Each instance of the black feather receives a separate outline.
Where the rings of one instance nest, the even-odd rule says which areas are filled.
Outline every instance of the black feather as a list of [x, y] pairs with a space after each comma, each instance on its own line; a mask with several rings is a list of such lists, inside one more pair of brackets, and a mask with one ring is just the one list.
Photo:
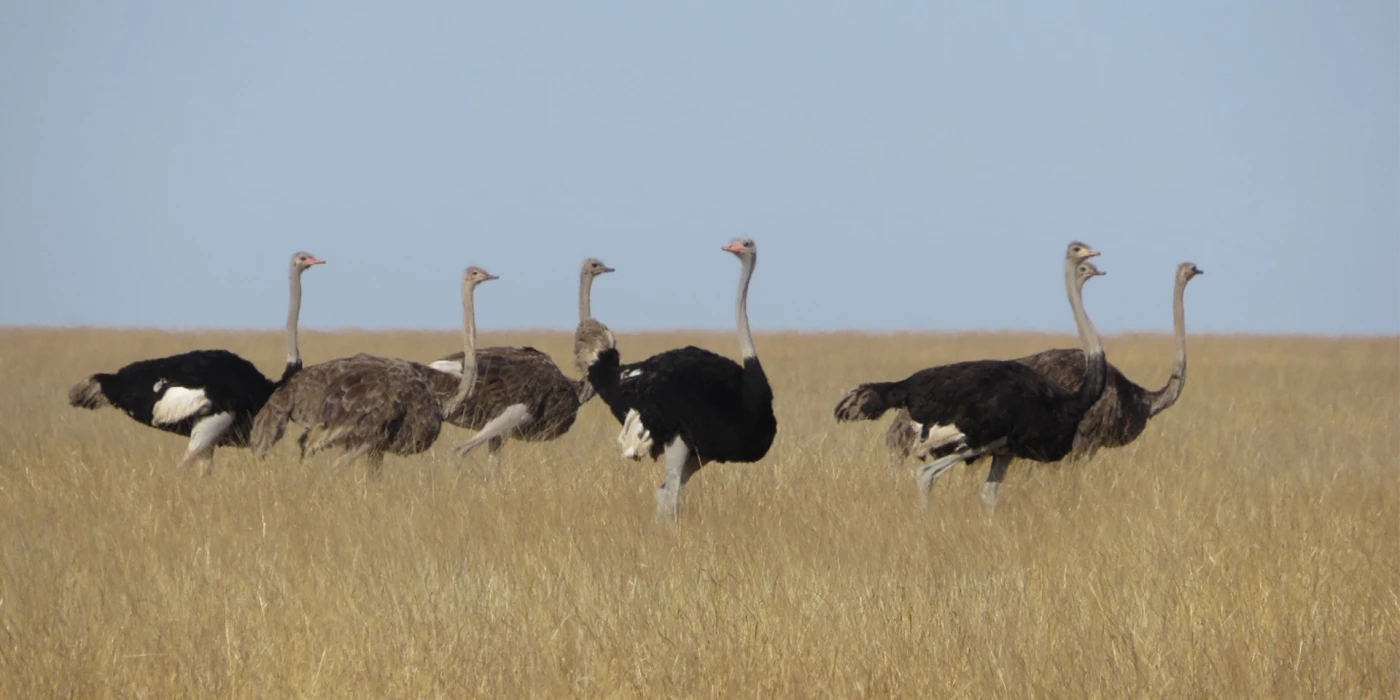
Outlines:
[[[233, 426], [218, 440], [218, 445], [246, 446], [253, 418], [279, 384], [268, 379], [249, 361], [227, 350], [199, 350], [176, 355], [134, 362], [113, 373], [94, 374], [70, 390], [70, 404], [92, 409], [109, 404], [121, 410], [138, 422], [168, 432], [188, 437], [193, 426], [201, 419], [214, 414], [229, 412], [234, 418]], [[172, 424], [152, 424], [155, 405], [174, 387], [203, 391], [210, 405], [198, 414]], [[94, 383], [105, 401], [98, 400], [90, 388]]]
[[927, 431], [934, 425], [956, 426], [966, 437], [965, 446], [976, 448], [1006, 438], [1006, 451], [1019, 457], [1045, 462], [1059, 461], [1072, 451], [1076, 426], [1087, 408], [1079, 392], [1063, 389], [1018, 361], [978, 360], [924, 369], [899, 382], [863, 384], [843, 397], [837, 408], [838, 420], [873, 420], [889, 409], [903, 408]]
[[620, 423], [634, 409], [653, 438], [651, 457], [658, 457], [675, 437], [680, 436], [701, 462], [754, 462], [765, 456], [776, 434], [776, 421], [772, 407], [773, 394], [758, 359], [749, 357], [742, 366], [730, 359], [699, 347], [690, 346], [661, 353], [636, 363], [620, 364], [616, 349], [600, 351], [597, 361], [589, 368], [588, 380]]

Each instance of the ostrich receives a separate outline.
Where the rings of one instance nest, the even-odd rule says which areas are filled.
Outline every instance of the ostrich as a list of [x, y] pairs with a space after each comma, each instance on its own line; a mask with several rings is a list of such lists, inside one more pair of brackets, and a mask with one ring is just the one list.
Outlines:
[[[472, 397], [446, 419], [454, 425], [479, 431], [471, 438], [455, 447], [456, 454], [464, 457], [482, 444], [488, 445], [488, 455], [497, 456], [507, 436], [533, 442], [552, 440], [564, 435], [574, 423], [580, 406], [592, 397], [592, 390], [586, 381], [568, 378], [547, 354], [532, 347], [491, 347], [477, 350], [478, 375]], [[434, 372], [425, 376], [440, 396], [449, 395], [456, 388], [464, 354], [459, 352], [429, 363]], [[579, 304], [580, 330], [576, 335], [576, 347], [586, 324], [591, 321], [590, 302], [592, 281], [596, 276], [615, 271], [596, 258], [588, 258], [581, 267]]]
[[736, 310], [742, 365], [715, 353], [693, 346], [667, 351], [635, 363], [621, 365], [617, 349], [605, 345], [611, 334], [591, 328], [592, 354], [597, 354], [588, 371], [589, 381], [623, 427], [618, 439], [624, 456], [635, 459], [665, 455], [666, 478], [656, 493], [658, 518], [675, 521], [679, 492], [701, 466], [711, 462], [755, 462], [767, 454], [776, 433], [772, 391], [756, 353], [746, 311], [747, 293], [757, 257], [755, 242], [747, 238], [737, 238], [722, 249], [736, 255], [742, 263]]
[[464, 368], [455, 393], [448, 397], [439, 396], [424, 378], [435, 371], [413, 362], [364, 354], [335, 360], [308, 367], [274, 393], [254, 421], [250, 442], [255, 456], [262, 459], [282, 435], [289, 419], [306, 428], [298, 441], [303, 457], [336, 446], [344, 449], [337, 466], [367, 454], [371, 476], [379, 474], [384, 454], [413, 455], [427, 450], [438, 437], [443, 420], [469, 398], [476, 376], [473, 292], [477, 284], [498, 278], [475, 266], [467, 268], [462, 279], [463, 337], [465, 356], [473, 358]]
[[[1177, 266], [1173, 303], [1176, 355], [1170, 378], [1162, 388], [1155, 391], [1146, 389], [1127, 379], [1111, 362], [1108, 366], [1108, 377], [1103, 395], [1080, 422], [1070, 458], [1087, 460], [1100, 448], [1123, 446], [1137, 439], [1144, 430], [1149, 419], [1175, 404], [1183, 389], [1186, 369], [1186, 344], [1183, 297], [1186, 285], [1193, 277], [1205, 273], [1188, 261]], [[1053, 349], [1016, 359], [1057, 384], [1066, 391], [1071, 391], [1082, 382], [1084, 374], [1084, 357], [1082, 349]], [[886, 436], [891, 468], [899, 466], [912, 452], [918, 431], [911, 423], [907, 409], [900, 408]]]
[[1103, 392], [1107, 365], [1098, 334], [1083, 309], [1081, 288], [1088, 279], [1103, 274], [1085, 260], [1099, 254], [1083, 243], [1075, 242], [1068, 246], [1065, 262], [1066, 288], [1084, 350], [1085, 378], [1074, 390], [1066, 390], [1015, 360], [984, 360], [963, 362], [924, 369], [899, 382], [861, 384], [844, 396], [834, 409], [837, 422], [877, 419], [891, 408], [907, 408], [913, 421], [920, 423], [920, 442], [916, 451], [917, 456], [939, 455], [919, 470], [917, 481], [925, 500], [934, 480], [953, 465], [990, 453], [994, 459], [982, 495], [983, 504], [995, 508], [996, 495], [1010, 462], [1016, 457], [1042, 462], [1058, 462], [1071, 452], [1078, 423]]
[[301, 275], [306, 269], [325, 262], [304, 251], [292, 255], [290, 266], [290, 296], [286, 327], [286, 363], [281, 378], [275, 381], [264, 376], [251, 362], [227, 350], [198, 350], [166, 357], [133, 362], [112, 373], [96, 373], [71, 387], [68, 398], [70, 406], [93, 409], [114, 405], [139, 423], [190, 438], [187, 449], [179, 463], [181, 470], [197, 458], [205, 463], [204, 474], [211, 472], [215, 446], [246, 446], [253, 419], [270, 395], [303, 367], [298, 345], [298, 322], [301, 303]]

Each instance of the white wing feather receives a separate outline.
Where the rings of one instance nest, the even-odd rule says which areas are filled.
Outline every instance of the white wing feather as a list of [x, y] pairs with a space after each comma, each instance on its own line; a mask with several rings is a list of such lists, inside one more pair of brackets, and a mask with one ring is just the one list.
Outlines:
[[163, 425], [174, 424], [196, 415], [205, 410], [211, 405], [203, 389], [191, 389], [184, 387], [172, 386], [167, 388], [160, 400], [153, 406], [152, 424]]

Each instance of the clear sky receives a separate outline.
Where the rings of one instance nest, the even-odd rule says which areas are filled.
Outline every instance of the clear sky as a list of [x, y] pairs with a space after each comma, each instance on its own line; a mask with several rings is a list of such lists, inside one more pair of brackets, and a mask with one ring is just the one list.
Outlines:
[[0, 4], [0, 324], [274, 328], [282, 324], [289, 254], [302, 248], [330, 261], [307, 274], [303, 323], [309, 327], [449, 328], [459, 321], [458, 279], [469, 263], [502, 276], [477, 294], [483, 328], [571, 328], [578, 264], [590, 254], [619, 269], [596, 285], [593, 312], [616, 329], [730, 327], [737, 262], [718, 249], [736, 234], [754, 237], [761, 251], [750, 307], [755, 329], [1073, 329], [1058, 268], [1064, 244], [1077, 237], [1104, 251], [1085, 302], [1102, 331], [1169, 330], [1173, 267], [1190, 260], [1208, 272], [1187, 291], [1188, 326], [1202, 332], [1400, 333], [1400, 3], [1390, 0], [1321, 1], [781, 3], [645, 2], [136, 2], [17, 0]]

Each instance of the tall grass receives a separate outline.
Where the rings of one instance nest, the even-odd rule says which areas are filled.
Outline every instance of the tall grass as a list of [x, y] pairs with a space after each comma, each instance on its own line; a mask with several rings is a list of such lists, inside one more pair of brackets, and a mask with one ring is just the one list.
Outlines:
[[[138, 425], [115, 410], [88, 412], [66, 406], [67, 386], [89, 373], [196, 347], [229, 347], [276, 375], [282, 352], [278, 335], [10, 329], [0, 339], [0, 698], [70, 695], [281, 697], [627, 696], [1394, 697], [1400, 694], [1400, 340], [1283, 337], [1193, 337], [1186, 393], [1133, 444], [1076, 465], [1013, 464], [995, 518], [984, 518], [975, 495], [986, 465], [958, 470], [935, 486], [929, 513], [918, 511], [911, 471], [885, 467], [882, 422], [836, 426], [830, 412], [840, 394], [859, 381], [899, 377], [930, 364], [981, 357], [1010, 357], [1074, 340], [1037, 335], [765, 335], [757, 343], [775, 389], [780, 435], [760, 464], [707, 466], [682, 494], [680, 527], [658, 527], [652, 518], [659, 467], [618, 458], [615, 423], [600, 403], [589, 404], [568, 436], [545, 444], [511, 443], [498, 463], [481, 454], [459, 463], [449, 449], [468, 434], [451, 427], [430, 454], [386, 461], [384, 478], [367, 482], [362, 465], [336, 470], [329, 455], [298, 462], [291, 439], [261, 463], [242, 450], [220, 449], [212, 477], [174, 470], [185, 440]], [[455, 349], [453, 333], [307, 333], [308, 363], [363, 351], [430, 360]], [[1109, 359], [1146, 387], [1164, 384], [1170, 364], [1169, 338], [1110, 337]], [[734, 354], [730, 335], [625, 334], [619, 344], [631, 359], [690, 342]], [[532, 343], [566, 362], [570, 339], [564, 334], [487, 335], [483, 343]]]

